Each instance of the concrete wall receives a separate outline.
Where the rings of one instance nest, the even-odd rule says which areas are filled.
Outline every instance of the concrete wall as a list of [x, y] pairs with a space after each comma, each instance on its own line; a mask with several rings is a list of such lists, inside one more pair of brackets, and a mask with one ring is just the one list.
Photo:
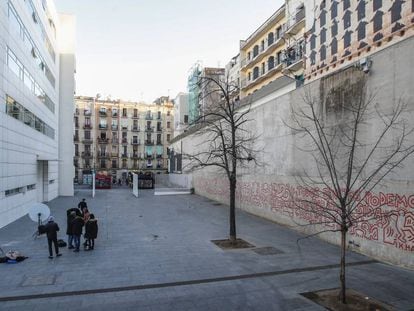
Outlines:
[[[301, 105], [304, 90], [318, 94], [323, 87], [320, 79], [307, 86], [277, 97], [268, 96], [254, 100], [249, 118], [256, 121], [250, 123], [249, 130], [261, 136], [254, 146], [263, 150], [257, 157], [265, 165], [261, 167], [253, 167], [251, 163], [247, 168], [239, 170], [237, 189], [237, 207], [257, 215], [308, 233], [315, 232], [318, 228], [314, 226], [300, 227], [296, 224], [315, 221], [314, 215], [299, 210], [289, 202], [291, 193], [298, 191], [297, 177], [303, 168], [313, 168], [310, 156], [300, 152], [297, 148], [301, 142], [282, 121], [289, 120], [291, 105]], [[349, 239], [359, 245], [355, 250], [382, 260], [414, 269], [414, 173], [414, 160], [412, 156], [405, 163], [404, 168], [399, 168], [367, 197], [365, 207], [377, 215], [376, 220], [363, 222], [350, 230]], [[372, 56], [373, 63], [371, 71], [367, 77], [367, 88], [369, 93], [374, 93], [379, 108], [385, 112], [402, 99], [409, 104], [410, 119], [412, 119], [414, 104], [414, 91], [411, 84], [414, 79], [414, 71], [407, 68], [414, 68], [414, 38], [409, 38]], [[229, 199], [228, 181], [221, 171], [209, 170], [193, 172], [193, 182], [196, 193], [228, 205]], [[192, 152], [204, 138], [192, 134], [173, 144], [178, 149], [180, 145], [187, 154]], [[377, 132], [378, 120], [374, 119], [368, 124], [365, 139], [369, 139]], [[322, 238], [333, 243], [339, 243], [338, 234], [322, 234]], [[390, 213], [390, 217], [385, 217], [386, 213]], [[338, 77], [347, 73], [339, 73]]]

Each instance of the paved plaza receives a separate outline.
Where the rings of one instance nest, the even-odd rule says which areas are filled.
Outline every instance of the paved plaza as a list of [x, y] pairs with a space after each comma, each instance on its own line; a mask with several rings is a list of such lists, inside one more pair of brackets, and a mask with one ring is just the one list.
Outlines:
[[[0, 230], [0, 246], [4, 250], [17, 249], [30, 258], [18, 264], [0, 264], [0, 310], [112, 310], [316, 310], [325, 310], [299, 294], [304, 292], [338, 287], [339, 248], [315, 238], [305, 240], [298, 245], [296, 241], [302, 236], [296, 232], [263, 219], [237, 211], [238, 236], [256, 246], [256, 249], [223, 250], [214, 245], [211, 240], [226, 238], [228, 233], [228, 208], [217, 203], [196, 195], [155, 196], [152, 190], [140, 191], [140, 198], [135, 198], [127, 188], [97, 191], [96, 197], [92, 199], [90, 189], [78, 189], [74, 197], [61, 197], [48, 204], [61, 229], [59, 238], [66, 239], [66, 210], [77, 205], [81, 198], [85, 197], [91, 210], [97, 217], [99, 224], [99, 232], [94, 251], [75, 253], [67, 249], [62, 249], [63, 257], [48, 259], [47, 242], [45, 236], [35, 239], [31, 236], [38, 226], [26, 216]], [[414, 272], [374, 261], [370, 258], [354, 253], [348, 253], [348, 286], [368, 296], [391, 305], [397, 310], [414, 310]]]

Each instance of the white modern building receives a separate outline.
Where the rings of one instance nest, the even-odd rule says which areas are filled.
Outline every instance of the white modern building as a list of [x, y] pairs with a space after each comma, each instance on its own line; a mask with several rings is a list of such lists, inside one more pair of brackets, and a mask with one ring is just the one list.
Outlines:
[[36, 202], [47, 202], [61, 195], [73, 195], [73, 124], [72, 119], [74, 108], [74, 76], [75, 68], [74, 47], [75, 21], [73, 17], [68, 15], [58, 15], [52, 0], [5, 0], [0, 2], [0, 103], [0, 176], [0, 228], [26, 214], [31, 205]]
[[189, 98], [189, 94], [187, 93], [179, 92], [173, 101], [174, 103], [174, 118], [175, 122], [174, 129], [174, 137], [178, 136], [186, 130], [189, 124], [189, 104], [188, 102]]

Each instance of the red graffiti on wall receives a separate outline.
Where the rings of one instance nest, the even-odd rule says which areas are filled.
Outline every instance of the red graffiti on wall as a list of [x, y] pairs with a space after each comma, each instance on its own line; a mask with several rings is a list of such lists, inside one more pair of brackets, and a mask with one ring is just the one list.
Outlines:
[[[349, 234], [365, 239], [379, 242], [390, 245], [402, 250], [414, 252], [414, 195], [406, 195], [394, 193], [365, 193], [355, 211], [355, 218], [363, 217], [350, 228]], [[329, 227], [335, 227], [323, 214], [314, 212], [315, 204], [307, 206], [306, 202], [292, 200], [292, 198], [304, 198], [310, 202], [317, 202], [320, 208], [332, 208], [330, 201], [326, 199], [329, 194], [328, 190], [316, 188], [311, 189], [293, 185], [277, 183], [243, 182], [238, 182], [236, 192], [237, 203], [254, 207], [258, 209], [268, 209], [275, 213], [290, 217], [295, 220], [316, 224], [323, 224]], [[225, 202], [229, 197], [229, 191], [228, 182], [223, 178], [217, 178], [211, 179], [203, 177], [195, 179], [195, 186], [198, 191], [209, 195]]]

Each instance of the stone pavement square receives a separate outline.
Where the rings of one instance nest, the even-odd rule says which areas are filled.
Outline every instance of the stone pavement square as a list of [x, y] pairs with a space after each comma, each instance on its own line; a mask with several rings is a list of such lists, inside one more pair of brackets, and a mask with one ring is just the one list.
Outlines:
[[[228, 207], [196, 195], [154, 196], [152, 190], [140, 191], [140, 198], [135, 198], [128, 189], [119, 189], [97, 191], [95, 198], [91, 198], [91, 191], [87, 189], [78, 189], [74, 197], [60, 197], [49, 203], [52, 213], [61, 228], [59, 238], [66, 239], [66, 209], [77, 206], [82, 197], [86, 198], [90, 209], [98, 219], [99, 231], [94, 250], [75, 253], [66, 248], [62, 249], [63, 257], [48, 259], [47, 242], [44, 236], [33, 240], [32, 235], [38, 225], [25, 216], [0, 230], [0, 247], [5, 250], [17, 249], [30, 258], [18, 264], [0, 264], [0, 310], [225, 310], [324, 310], [321, 307], [301, 296], [303, 292], [338, 287], [338, 276], [339, 248], [315, 238], [305, 239], [298, 248], [296, 241], [302, 235], [287, 228], [237, 210], [237, 236], [256, 246], [256, 249], [222, 250], [210, 241], [226, 238], [228, 233]], [[392, 305], [397, 310], [414, 310], [414, 272], [374, 261], [362, 255], [350, 251], [347, 262], [355, 264], [348, 267], [348, 286], [369, 296]]]

